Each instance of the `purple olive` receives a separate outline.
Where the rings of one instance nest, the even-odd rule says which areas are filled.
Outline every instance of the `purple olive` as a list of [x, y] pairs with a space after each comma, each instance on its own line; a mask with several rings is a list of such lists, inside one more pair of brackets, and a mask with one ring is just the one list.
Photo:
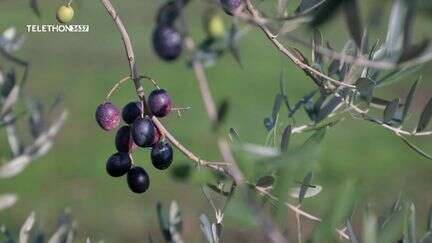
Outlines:
[[136, 119], [141, 116], [142, 112], [142, 106], [141, 102], [137, 101], [129, 102], [129, 103], [123, 107], [122, 113], [122, 117], [126, 124], [132, 124], [135, 120]]
[[221, 0], [221, 4], [225, 12], [230, 15], [234, 15], [242, 11], [245, 5], [244, 4], [243, 0]]
[[171, 164], [173, 159], [173, 150], [170, 144], [166, 142], [162, 141], [158, 143], [152, 148], [151, 155], [151, 157], [152, 163], [154, 167], [160, 170], [164, 170], [168, 168]]
[[153, 90], [150, 94], [148, 98], [148, 102], [150, 110], [151, 110], [152, 114], [158, 117], [164, 117], [170, 113], [171, 109], [172, 101], [171, 103], [171, 98], [165, 89], [158, 89], [157, 90]]
[[96, 120], [101, 128], [107, 131], [111, 130], [115, 128], [119, 125], [120, 121], [120, 113], [116, 106], [109, 102], [105, 102], [107, 103], [102, 104], [97, 107], [95, 116]]
[[114, 177], [119, 177], [127, 173], [130, 169], [132, 165], [132, 161], [127, 153], [116, 153], [109, 157], [106, 164], [106, 169], [108, 174]]
[[153, 143], [155, 131], [155, 127], [152, 121], [148, 118], [137, 118], [132, 125], [131, 130], [132, 137], [135, 144], [141, 147], [151, 147]]
[[118, 129], [115, 139], [115, 145], [118, 152], [128, 153], [130, 152], [138, 146], [133, 142], [133, 140], [131, 134], [131, 130], [130, 126], [125, 125]]
[[150, 180], [148, 175], [146, 171], [141, 167], [136, 166], [129, 170], [128, 174], [127, 175], [127, 182], [130, 189], [132, 191], [135, 193], [142, 193], [148, 190], [150, 184]]
[[156, 53], [160, 58], [166, 61], [170, 61], [174, 60], [179, 57], [182, 51], [182, 37], [180, 33], [172, 26], [166, 25], [160, 25], [156, 27], [153, 33], [153, 46]]

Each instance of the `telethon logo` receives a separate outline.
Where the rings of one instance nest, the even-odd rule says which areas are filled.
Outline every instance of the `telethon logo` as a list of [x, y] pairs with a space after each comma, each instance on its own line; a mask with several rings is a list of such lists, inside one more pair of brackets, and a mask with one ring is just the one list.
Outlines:
[[26, 24], [27, 32], [38, 33], [62, 33], [66, 32], [75, 33], [84, 33], [89, 32], [90, 28], [89, 29], [89, 25], [59, 25], [61, 24], [56, 25], [52, 24], [38, 25], [28, 24], [27, 26]]

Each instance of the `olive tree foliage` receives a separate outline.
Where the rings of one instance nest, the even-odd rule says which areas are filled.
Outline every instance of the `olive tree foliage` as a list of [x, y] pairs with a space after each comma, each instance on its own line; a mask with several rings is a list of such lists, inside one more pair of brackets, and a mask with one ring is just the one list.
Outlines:
[[[155, 116], [151, 119], [168, 141], [197, 166], [179, 165], [171, 170], [174, 177], [183, 179], [195, 173], [204, 196], [214, 213], [213, 218], [203, 214], [200, 219], [204, 239], [211, 243], [223, 241], [224, 218], [228, 204], [241, 204], [236, 216], [248, 219], [260, 227], [272, 242], [356, 242], [379, 243], [386, 242], [425, 243], [432, 242], [431, 216], [425, 229], [417, 230], [414, 203], [400, 197], [379, 218], [371, 209], [355, 210], [356, 192], [355, 183], [348, 181], [335, 197], [331, 207], [321, 218], [304, 207], [303, 202], [311, 199], [322, 191], [322, 187], [313, 182], [314, 165], [319, 158], [319, 147], [329, 129], [338, 129], [339, 122], [345, 119], [352, 119], [378, 126], [391, 132], [418, 156], [432, 160], [431, 154], [415, 144], [416, 137], [432, 135], [429, 125], [432, 115], [432, 99], [418, 109], [420, 113], [414, 115], [413, 102], [417, 89], [422, 85], [420, 71], [432, 58], [432, 43], [427, 39], [418, 41], [413, 35], [413, 24], [416, 17], [430, 18], [432, 4], [426, 0], [404, 0], [384, 1], [391, 6], [385, 34], [373, 40], [368, 31], [375, 23], [373, 18], [366, 20], [360, 12], [362, 1], [350, 0], [309, 0], [295, 1], [281, 0], [269, 1], [231, 0], [240, 3], [235, 11], [228, 9], [230, 0], [208, 1], [204, 3], [209, 9], [224, 10], [229, 13], [230, 25], [223, 38], [207, 37], [196, 44], [188, 29], [188, 18], [182, 13], [194, 1], [182, 0], [167, 0], [157, 12], [158, 19], [167, 17], [175, 20], [175, 24], [182, 33], [184, 45], [188, 52], [188, 65], [196, 77], [208, 116], [217, 137], [218, 146], [223, 162], [211, 162], [200, 157], [186, 147]], [[263, 127], [268, 133], [266, 143], [258, 145], [245, 141], [235, 128], [226, 127], [224, 120], [228, 113], [230, 103], [223, 101], [217, 105], [207, 84], [206, 68], [216, 65], [219, 58], [229, 52], [242, 67], [240, 40], [250, 31], [259, 31], [274, 48], [289, 60], [314, 84], [314, 88], [295, 101], [286, 90], [286, 75], [282, 70], [279, 82], [280, 89], [275, 95], [273, 107], [268, 117], [263, 118]], [[127, 29], [121, 21], [121, 16], [109, 0], [100, 0], [120, 32], [131, 71], [130, 77], [134, 83], [139, 98], [145, 103], [145, 93], [140, 83], [141, 74], [136, 70], [140, 66], [135, 57]], [[162, 234], [166, 242], [182, 242], [182, 220], [179, 206], [173, 202], [166, 211], [161, 203], [156, 206]], [[343, 23], [350, 38], [341, 47], [335, 47], [319, 28], [337, 14], [344, 15]], [[406, 90], [406, 95], [388, 100], [374, 94], [376, 90], [406, 79], [407, 74], [418, 76]], [[307, 134], [308, 138], [299, 145], [293, 145], [289, 142], [298, 134]], [[295, 225], [284, 226], [283, 222], [288, 211], [297, 219]], [[313, 231], [305, 234], [302, 226], [305, 220], [316, 222]], [[355, 214], [360, 214], [363, 220], [360, 226], [353, 228], [352, 221]], [[295, 32], [302, 29], [310, 30], [312, 38], [308, 40]], [[31, 0], [31, 7], [38, 14], [37, 0]], [[308, 48], [310, 52], [301, 52], [299, 47]], [[377, 11], [383, 10], [377, 4]], [[362, 232], [356, 232], [359, 227]]]
[[[54, 138], [60, 130], [66, 120], [67, 114], [67, 110], [59, 110], [58, 106], [61, 104], [61, 95], [56, 98], [47, 110], [39, 99], [32, 98], [25, 93], [24, 86], [28, 78], [30, 63], [15, 56], [13, 53], [21, 48], [25, 41], [25, 37], [18, 34], [15, 28], [12, 27], [5, 30], [0, 37], [0, 52], [3, 66], [0, 66], [0, 128], [5, 136], [9, 147], [3, 146], [3, 150], [0, 155], [0, 180], [2, 180], [16, 176], [24, 170], [29, 164], [47, 153], [51, 148], [54, 142]], [[10, 193], [11, 194], [0, 195], [0, 210], [4, 209], [11, 206], [16, 202], [17, 198], [16, 194]], [[27, 124], [27, 132], [30, 136], [30, 140], [24, 138], [27, 135], [17, 128], [21, 121]], [[57, 117], [54, 113], [60, 113]], [[6, 151], [8, 147], [11, 151]]]
[[[431, 4], [427, 1], [409, 1], [403, 0], [387, 1], [390, 7], [390, 15], [386, 23], [386, 34], [374, 40], [368, 33], [375, 23], [371, 20], [366, 21], [360, 11], [361, 1], [349, 0], [303, 0], [297, 5], [292, 1], [208, 1], [208, 9], [223, 9], [230, 14], [231, 25], [222, 39], [209, 35], [196, 45], [188, 30], [187, 18], [182, 13], [192, 1], [178, 1], [163, 3], [157, 14], [159, 24], [160, 17], [169, 16], [177, 19], [176, 26], [182, 32], [186, 48], [189, 52], [188, 64], [195, 74], [210, 121], [214, 124], [214, 131], [220, 138], [218, 142], [221, 155], [229, 165], [225, 167], [209, 162], [202, 164], [198, 158], [197, 164], [212, 170], [216, 175], [200, 182], [202, 192], [214, 212], [214, 221], [203, 214], [200, 218], [202, 231], [208, 243], [219, 242], [222, 237], [224, 216], [227, 204], [240, 198], [243, 206], [250, 212], [252, 221], [261, 226], [270, 240], [274, 242], [285, 242], [289, 239], [299, 242], [335, 242], [347, 240], [355, 242], [431, 242], [430, 227], [417, 233], [415, 225], [415, 205], [406, 199], [398, 198], [388, 211], [378, 217], [370, 210], [365, 209], [362, 223], [363, 233], [355, 232], [351, 223], [356, 201], [355, 185], [349, 181], [341, 190], [328, 214], [321, 218], [302, 207], [302, 202], [320, 193], [323, 188], [313, 182], [313, 165], [319, 158], [319, 146], [329, 129], [337, 129], [340, 122], [345, 119], [352, 119], [376, 125], [391, 132], [413, 151], [413, 155], [431, 160], [431, 154], [415, 144], [415, 138], [432, 136], [432, 131], [428, 128], [432, 115], [432, 97], [421, 107], [415, 107], [420, 113], [414, 114], [413, 100], [417, 89], [422, 86], [421, 70], [432, 58], [432, 44], [429, 39], [419, 40], [413, 37], [413, 25], [416, 17], [430, 18]], [[269, 134], [264, 145], [253, 144], [243, 140], [235, 128], [227, 128], [223, 121], [229, 109], [229, 102], [223, 101], [218, 105], [213, 101], [211, 92], [206, 85], [205, 67], [216, 65], [219, 58], [226, 53], [230, 53], [242, 68], [240, 40], [254, 28], [260, 30], [277, 51], [285, 56], [311, 80], [315, 87], [298, 100], [294, 100], [286, 90], [286, 74], [282, 70], [279, 82], [279, 90], [275, 95], [274, 104], [269, 116], [263, 119], [264, 127]], [[342, 47], [336, 49], [320, 30], [321, 25], [337, 14], [342, 14], [349, 38]], [[403, 96], [388, 100], [376, 95], [376, 91], [416, 75]], [[168, 227], [170, 219], [159, 216], [164, 237], [167, 242], [183, 242], [173, 238], [172, 234], [178, 235], [179, 227]], [[293, 212], [297, 221], [297, 225], [288, 225], [288, 229], [293, 235], [287, 234], [280, 221], [286, 210]], [[303, 236], [302, 223], [303, 219], [318, 222], [312, 233]], [[312, 134], [299, 146], [290, 145], [290, 141], [296, 134]], [[174, 176], [182, 177], [191, 172], [182, 164], [172, 170]], [[311, 41], [301, 37], [295, 31], [307, 28], [311, 31]], [[224, 198], [222, 205], [216, 205], [214, 197]], [[310, 54], [300, 51], [299, 47], [310, 49]], [[193, 162], [197, 157], [184, 153]], [[245, 217], [245, 211], [238, 211], [239, 217]], [[228, 8], [240, 2], [238, 9]], [[223, 147], [225, 140], [230, 148]], [[302, 110], [306, 115], [306, 121], [302, 115]]]
[[[230, 53], [241, 66], [241, 49], [238, 41], [253, 27], [259, 28], [276, 50], [284, 55], [312, 81], [316, 87], [298, 100], [293, 100], [285, 89], [286, 73], [282, 72], [273, 107], [269, 117], [264, 118], [264, 127], [269, 132], [265, 145], [252, 144], [243, 140], [234, 127], [228, 129], [229, 145], [236, 159], [230, 159], [230, 151], [220, 148], [222, 157], [239, 166], [239, 171], [234, 167], [218, 168], [213, 182], [205, 181], [202, 187], [203, 194], [214, 212], [214, 221], [204, 215], [200, 217], [202, 230], [208, 242], [219, 242], [222, 237], [224, 215], [227, 204], [234, 199], [243, 198], [243, 206], [251, 211], [253, 220], [262, 227], [271, 241], [284, 242], [291, 238], [301, 242], [306, 239], [315, 242], [335, 242], [345, 240], [353, 242], [430, 242], [430, 227], [418, 234], [415, 225], [415, 208], [413, 204], [399, 197], [389, 210], [379, 217], [369, 210], [364, 210], [363, 233], [354, 232], [351, 222], [355, 198], [355, 189], [349, 186], [341, 190], [341, 194], [327, 216], [320, 218], [302, 208], [303, 201], [318, 194], [322, 187], [313, 183], [313, 165], [317, 155], [316, 151], [329, 129], [336, 129], [342, 119], [353, 119], [377, 125], [393, 133], [419, 156], [432, 160], [429, 153], [415, 145], [415, 137], [432, 135], [427, 128], [432, 116], [432, 99], [418, 109], [421, 114], [413, 114], [412, 101], [416, 94], [416, 89], [422, 85], [420, 75], [407, 90], [405, 96], [386, 100], [374, 94], [376, 90], [404, 79], [407, 74], [417, 74], [432, 57], [432, 45], [428, 39], [414, 41], [413, 32], [414, 18], [419, 15], [430, 15], [431, 7], [430, 2], [397, 0], [390, 2], [391, 7], [385, 35], [373, 41], [368, 34], [368, 28], [359, 10], [360, 1], [348, 0], [334, 0], [300, 1], [299, 5], [292, 7], [293, 1], [256, 2], [244, 0], [240, 10], [232, 14], [231, 26], [222, 39], [209, 36], [196, 45], [191, 45], [192, 39], [187, 30], [187, 19], [181, 14], [190, 1], [169, 1], [165, 6], [176, 3], [179, 14], [178, 28], [183, 31], [186, 46], [190, 52], [189, 63], [195, 73], [199, 85], [208, 82], [203, 66], [217, 65], [217, 60], [225, 53]], [[336, 14], [345, 15], [344, 23], [350, 37], [339, 52], [318, 28]], [[220, 137], [225, 137], [223, 121], [230, 104], [223, 102], [215, 110], [211, 100], [211, 91], [201, 88], [206, 109]], [[297, 226], [288, 225], [291, 232], [297, 230], [294, 237], [283, 233], [277, 218], [287, 209], [293, 212], [297, 220]], [[319, 222], [312, 234], [302, 235], [302, 223], [305, 219]], [[301, 146], [290, 146], [290, 138], [301, 133], [311, 133]], [[295, 31], [302, 28], [311, 28], [312, 39], [308, 41], [298, 36]], [[210, 1], [209, 8], [224, 8], [227, 1]], [[212, 193], [226, 199], [222, 207], [215, 204]], [[173, 175], [184, 175], [185, 166], [173, 168]], [[296, 46], [310, 48], [311, 54], [302, 53]], [[170, 230], [162, 230], [167, 241], [171, 243]], [[308, 121], [300, 123], [301, 111], [305, 111]], [[165, 7], [161, 7], [157, 16], [164, 16]], [[211, 110], [217, 111], [216, 119], [212, 119]], [[263, 204], [256, 204], [256, 200], [263, 200]], [[268, 207], [277, 209], [268, 213]], [[240, 217], [244, 217], [244, 211], [239, 211]], [[166, 219], [159, 221], [170, 222]]]

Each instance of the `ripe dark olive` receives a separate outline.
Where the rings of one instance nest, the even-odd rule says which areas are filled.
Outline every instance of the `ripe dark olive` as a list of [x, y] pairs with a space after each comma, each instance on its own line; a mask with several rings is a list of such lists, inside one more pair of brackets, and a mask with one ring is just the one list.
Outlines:
[[162, 141], [161, 141], [154, 146], [151, 152], [151, 157], [152, 163], [154, 167], [160, 170], [162, 170], [166, 169], [171, 165], [173, 158], [173, 150], [170, 144], [166, 142]]
[[123, 108], [122, 113], [122, 117], [126, 124], [132, 124], [135, 120], [137, 118], [141, 116], [142, 112], [142, 106], [141, 102], [135, 101], [137, 102], [130, 102], [126, 105]]
[[230, 15], [234, 15], [237, 13], [241, 12], [244, 6], [243, 0], [221, 0], [221, 4], [225, 12]]
[[180, 8], [178, 1], [168, 1], [168, 2], [160, 7], [158, 11], [157, 18], [156, 20], [158, 25], [173, 25], [175, 20], [176, 20], [179, 15]]
[[109, 175], [113, 176], [114, 177], [118, 177], [122, 176], [128, 172], [132, 165], [131, 159], [127, 153], [116, 153], [109, 157], [106, 164], [106, 169]]
[[153, 90], [150, 94], [148, 98], [148, 102], [150, 110], [151, 110], [152, 114], [158, 117], [164, 117], [169, 114], [171, 110], [171, 106], [172, 104], [171, 99], [169, 95], [166, 90], [162, 89], [156, 89], [158, 90]]
[[96, 110], [95, 117], [97, 122], [101, 128], [108, 131], [113, 129], [117, 127], [119, 125], [120, 121], [120, 113], [116, 106], [109, 102], [106, 102], [106, 103], [99, 105]]
[[131, 190], [132, 191], [136, 193], [141, 193], [145, 192], [149, 188], [150, 182], [149, 177], [147, 173], [143, 168], [139, 167], [132, 167], [134, 168], [130, 169], [127, 175], [127, 181], [128, 185]]
[[181, 35], [173, 26], [165, 25], [160, 25], [156, 27], [153, 33], [153, 46], [156, 53], [160, 58], [166, 61], [171, 61], [179, 57], [182, 51], [182, 39]]
[[149, 147], [152, 145], [154, 137], [155, 132], [155, 128], [153, 122], [148, 118], [141, 118], [141, 117], [136, 119], [132, 125], [132, 129], [131, 132], [133, 140], [135, 144], [141, 147]]
[[133, 141], [131, 134], [131, 130], [130, 126], [125, 125], [118, 129], [115, 139], [115, 145], [118, 152], [122, 152], [127, 153], [131, 151], [137, 147], [135, 143]]

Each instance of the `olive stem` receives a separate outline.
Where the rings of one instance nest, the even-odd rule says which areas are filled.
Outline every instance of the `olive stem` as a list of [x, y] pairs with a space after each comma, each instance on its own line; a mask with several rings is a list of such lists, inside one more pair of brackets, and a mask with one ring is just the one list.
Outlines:
[[161, 89], [158, 85], [156, 81], [152, 78], [148, 76], [146, 76], [140, 75], [140, 78], [143, 78], [151, 81], [154, 86], [158, 89]]
[[115, 84], [106, 96], [105, 99], [105, 101], [109, 100], [109, 99], [115, 91], [121, 84], [130, 79], [130, 76], [128, 76], [126, 77], [115, 83]]

